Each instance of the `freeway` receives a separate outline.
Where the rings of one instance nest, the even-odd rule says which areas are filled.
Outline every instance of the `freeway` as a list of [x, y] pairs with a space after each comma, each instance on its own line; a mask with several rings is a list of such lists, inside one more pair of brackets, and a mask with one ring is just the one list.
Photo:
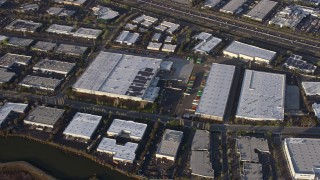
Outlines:
[[[235, 29], [244, 33], [261, 38], [262, 37], [269, 41], [279, 42], [277, 43], [283, 42], [291, 45], [292, 47], [297, 46], [308, 48], [315, 52], [319, 52], [320, 48], [319, 39], [307, 39], [300, 37], [297, 35], [293, 35], [288, 33], [276, 31], [271, 29], [266, 30], [248, 25], [243, 25], [244, 22], [240, 22], [235, 20], [231, 20], [221, 19], [222, 18], [211, 14], [200, 12], [191, 8], [187, 8], [182, 6], [174, 6], [171, 4], [167, 6], [164, 2], [159, 3], [155, 1], [147, 0], [137, 0], [138, 3], [146, 4], [146, 5], [157, 8], [157, 9], [161, 9], [168, 13], [169, 12], [175, 14], [176, 17], [187, 19], [191, 17], [193, 21], [197, 20], [208, 23], [214, 23], [222, 28]], [[131, 4], [132, 6], [132, 1]]]
[[[111, 113], [124, 116], [131, 118], [145, 118], [149, 119], [153, 121], [159, 121], [163, 123], [167, 123], [174, 119], [173, 117], [158, 115], [160, 114], [153, 114], [145, 113], [129, 110], [106, 106], [93, 104], [85, 102], [83, 102], [67, 99], [65, 95], [61, 93], [59, 95], [50, 97], [39, 95], [0, 90], [0, 99], [14, 100], [22, 102], [26, 100], [30, 100], [36, 102], [40, 102], [49, 105], [56, 105], [67, 106], [71, 108], [75, 109], [79, 111], [90, 111], [102, 113]], [[237, 125], [233, 124], [213, 124], [195, 121], [184, 119], [180, 119], [180, 123], [185, 126], [190, 127], [201, 129], [206, 129], [212, 131], [224, 132], [229, 131], [251, 131], [259, 133], [271, 132], [275, 134], [293, 134], [316, 135], [320, 135], [320, 127], [288, 127], [266, 126]]]

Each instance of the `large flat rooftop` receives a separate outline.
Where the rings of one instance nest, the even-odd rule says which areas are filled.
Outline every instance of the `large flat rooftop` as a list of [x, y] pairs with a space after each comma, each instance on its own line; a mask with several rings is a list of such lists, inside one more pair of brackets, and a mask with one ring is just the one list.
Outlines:
[[69, 35], [73, 33], [71, 33], [74, 29], [74, 27], [73, 26], [69, 26], [56, 24], [52, 24], [46, 31], [50, 33], [63, 34]]
[[49, 127], [53, 128], [53, 127], [58, 120], [60, 119], [64, 112], [64, 110], [62, 109], [53, 108], [49, 107], [41, 106], [37, 106], [36, 108], [31, 111], [24, 121], [25, 123], [40, 126]]
[[315, 174], [315, 171], [319, 172], [320, 162], [319, 150], [320, 148], [320, 139], [306, 138], [286, 138], [284, 141], [285, 151], [289, 166], [293, 169], [295, 173], [304, 174]]
[[37, 76], [27, 75], [19, 84], [19, 85], [30, 88], [40, 89], [44, 90], [53, 91], [60, 85], [61, 81], [61, 80], [50, 78], [43, 77]]
[[176, 155], [183, 137], [183, 133], [184, 132], [167, 129], [166, 129], [164, 133], [161, 141], [158, 147], [156, 154], [157, 157], [162, 157], [169, 158], [173, 160], [175, 159]]
[[214, 63], [211, 67], [211, 69], [207, 78], [206, 84], [203, 91], [199, 104], [196, 110], [196, 114], [204, 115], [213, 118], [217, 118], [220, 120], [222, 120], [224, 116], [227, 104], [235, 70], [235, 66], [222, 64], [218, 64]]
[[272, 73], [250, 70], [246, 69], [242, 85], [241, 91], [236, 117], [241, 118], [253, 120], [284, 120], [284, 111], [286, 78], [285, 74], [280, 74]]
[[263, 180], [262, 165], [263, 164], [257, 163], [244, 163], [243, 172], [243, 176], [244, 180]]
[[270, 61], [276, 56], [276, 52], [260, 48], [256, 46], [251, 45], [239, 42], [240, 41], [234, 41], [223, 51], [230, 53], [238, 55], [242, 55], [250, 57], [256, 59], [261, 59]]
[[232, 0], [230, 1], [224, 6], [220, 9], [221, 12], [232, 13], [232, 14], [236, 12], [243, 4], [247, 2], [247, 0]]
[[0, 68], [0, 84], [2, 83], [6, 83], [10, 81], [11, 81], [11, 80], [15, 75], [15, 73], [14, 72], [10, 72], [3, 68]]
[[98, 5], [98, 6], [92, 8], [92, 9], [94, 13], [98, 18], [99, 19], [110, 20], [116, 18], [118, 15], [119, 17], [119, 12], [115, 11], [110, 8]]
[[103, 152], [110, 154], [113, 154], [113, 159], [115, 160], [132, 163], [134, 160], [136, 155], [135, 153], [138, 147], [138, 144], [136, 143], [128, 142], [123, 145], [120, 145], [116, 144], [116, 140], [114, 139], [107, 138], [103, 138], [96, 151]]
[[248, 12], [246, 16], [250, 17], [251, 18], [256, 20], [260, 20], [262, 21], [275, 7], [278, 3], [279, 2], [267, 0], [261, 0], [253, 9]]
[[309, 96], [320, 95], [320, 82], [313, 82], [303, 81], [302, 84], [302, 86], [307, 96]]
[[10, 37], [8, 43], [8, 45], [16, 47], [22, 47], [24, 48], [28, 47], [32, 44], [34, 40], [32, 39], [25, 38], [15, 37]]
[[102, 30], [97, 29], [83, 28], [79, 28], [74, 34], [73, 32], [73, 36], [78, 37], [93, 39], [99, 38], [98, 37], [102, 32]]
[[[145, 97], [152, 81], [156, 75], [160, 67], [162, 60], [160, 59], [151, 58], [138, 56], [106, 52], [101, 51], [99, 54], [78, 80], [73, 86], [74, 89], [80, 92], [93, 94], [100, 95], [105, 95], [113, 97], [117, 97], [136, 100], [145, 100], [150, 101], [150, 100]], [[156, 97], [152, 97], [151, 102], [154, 98]]]
[[0, 112], [0, 126], [3, 123], [11, 112], [24, 113], [24, 112], [28, 106], [28, 104], [19, 103], [15, 103], [7, 102], [1, 107]]
[[35, 32], [38, 28], [42, 26], [42, 24], [27, 20], [16, 19], [7, 26], [5, 28], [9, 30], [19, 31], [26, 32]]
[[191, 149], [192, 150], [201, 150], [199, 151], [205, 150], [209, 150], [210, 148], [210, 135], [209, 131], [203, 130], [196, 130], [195, 134], [193, 138]]
[[61, 74], [67, 74], [75, 67], [75, 63], [71, 63], [59, 61], [46, 59], [41, 59], [33, 68], [33, 70], [37, 70], [44, 71], [53, 72]]
[[24, 65], [28, 65], [29, 64], [32, 57], [30, 56], [16, 54], [8, 53], [6, 54], [0, 58], [0, 67], [9, 68], [13, 65], [16, 64]]
[[248, 136], [244, 136], [242, 137], [238, 137], [236, 143], [238, 152], [239, 152], [241, 161], [254, 162], [259, 162], [258, 152], [257, 154], [256, 151], [257, 150], [261, 152], [265, 152], [269, 153], [269, 149], [267, 140], [266, 139], [253, 137]]
[[209, 53], [217, 46], [222, 42], [222, 39], [211, 36], [210, 38], [209, 36], [209, 38], [202, 41], [195, 46], [194, 49], [196, 52], [205, 53]]
[[64, 131], [63, 134], [86, 139], [90, 139], [92, 135], [101, 121], [102, 117], [100, 116], [89, 114], [77, 112], [70, 123]]
[[125, 133], [129, 134], [130, 138], [138, 140], [140, 140], [142, 139], [147, 127], [147, 124], [139, 123], [131, 121], [124, 120], [118, 119], [114, 119], [112, 123], [107, 132], [109, 136], [109, 134], [113, 136], [115, 135], [116, 136], [123, 134], [121, 133]]
[[214, 178], [214, 171], [212, 167], [212, 165], [210, 161], [210, 153], [207, 151], [193, 151], [191, 152], [190, 169], [192, 170], [192, 174], [195, 175], [208, 178]]
[[57, 44], [55, 43], [48, 42], [42, 41], [38, 41], [32, 48], [35, 50], [48, 52], [53, 50], [53, 49], [57, 47]]

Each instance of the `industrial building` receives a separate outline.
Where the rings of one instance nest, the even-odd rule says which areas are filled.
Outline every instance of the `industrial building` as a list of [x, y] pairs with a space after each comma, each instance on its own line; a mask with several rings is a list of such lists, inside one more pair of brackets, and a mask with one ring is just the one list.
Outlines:
[[28, 116], [24, 119], [24, 123], [27, 124], [38, 126], [45, 127], [53, 128], [57, 121], [61, 118], [65, 111], [62, 109], [53, 108], [49, 107], [42, 106], [38, 106], [30, 112]]
[[242, 85], [241, 91], [236, 117], [245, 119], [254, 120], [284, 120], [284, 108], [285, 96], [286, 82], [286, 78], [285, 74], [280, 74], [264, 72], [257, 71], [251, 70], [246, 69]]
[[119, 13], [115, 11], [110, 8], [98, 5], [98, 6], [92, 8], [92, 9], [94, 13], [94, 15], [96, 15], [98, 19], [109, 20], [111, 20], [119, 16]]
[[313, 96], [320, 95], [320, 82], [308, 82], [304, 81], [303, 83], [302, 81], [302, 86], [307, 96]]
[[138, 34], [140, 33], [132, 33], [128, 31], [122, 31], [118, 37], [116, 38], [116, 42], [120, 43], [121, 44], [134, 45], [138, 40], [140, 35]]
[[232, 0], [230, 1], [224, 6], [220, 9], [220, 12], [229, 13], [229, 14], [233, 14], [237, 13], [237, 11], [248, 1], [246, 0]]
[[159, 145], [158, 146], [156, 154], [156, 158], [164, 158], [173, 161], [175, 160], [179, 147], [183, 137], [183, 133], [184, 132], [167, 129], [166, 129], [164, 133], [161, 141]]
[[177, 46], [178, 45], [168, 44], [164, 44], [161, 50], [165, 52], [175, 52], [175, 50]]
[[64, 8], [54, 7], [50, 7], [47, 11], [48, 14], [53, 15], [59, 16], [62, 17], [71, 16], [75, 14], [75, 11], [73, 10], [69, 10]]
[[167, 36], [165, 39], [165, 43], [172, 43], [173, 37], [171, 36]]
[[143, 14], [143, 15], [140, 16], [136, 18], [132, 21], [133, 23], [140, 24], [144, 22], [148, 22], [153, 24], [157, 22], [158, 20], [159, 19], [149, 16]]
[[159, 51], [162, 45], [162, 43], [150, 42], [147, 47], [148, 50], [152, 50]]
[[60, 61], [45, 59], [43, 59], [39, 61], [33, 68], [34, 71], [51, 72], [52, 72], [65, 75], [66, 76], [68, 75], [75, 66], [75, 63], [62, 62]]
[[60, 25], [56, 24], [52, 24], [46, 31], [46, 32], [58, 34], [68, 35], [72, 35], [73, 33], [71, 32], [75, 29], [74, 28], [73, 26]]
[[28, 104], [19, 103], [15, 103], [7, 102], [1, 107], [0, 112], [0, 127], [2, 124], [7, 118], [11, 112], [20, 113], [24, 113], [26, 109], [28, 106]]
[[10, 72], [3, 68], [0, 68], [0, 84], [5, 83], [7, 83], [11, 81], [15, 75], [15, 74], [14, 72]]
[[39, 5], [35, 3], [24, 3], [26, 4], [22, 4], [20, 7], [20, 10], [17, 11], [23, 12], [38, 11], [39, 9]]
[[293, 179], [315, 179], [319, 176], [320, 158], [319, 154], [320, 144], [320, 139], [306, 138], [287, 138], [285, 139], [284, 140], [284, 150], [290, 171], [291, 174]]
[[160, 88], [156, 87], [156, 83], [152, 83], [157, 79], [155, 77], [159, 71], [162, 60], [153, 58], [106, 52], [101, 51], [99, 54], [78, 80], [73, 86], [73, 89], [78, 92], [98, 95], [102, 95], [119, 98], [128, 99], [139, 101], [144, 101], [153, 102], [158, 95]]
[[257, 151], [264, 153], [270, 153], [267, 140], [266, 139], [253, 137], [247, 136], [245, 136], [241, 137], [241, 136], [237, 138], [236, 141], [237, 150], [240, 156], [240, 161], [247, 162], [253, 162], [257, 163], [259, 162], [259, 158]]
[[32, 45], [32, 49], [38, 51], [46, 52], [50, 52], [54, 50], [57, 46], [57, 44], [55, 43], [48, 42], [42, 41], [38, 41], [33, 47]]
[[293, 54], [286, 60], [286, 62], [282, 65], [285, 67], [289, 69], [298, 70], [305, 73], [314, 73], [314, 72], [317, 68], [317, 66], [315, 66], [303, 60], [302, 61], [302, 56], [297, 55]]
[[10, 37], [8, 42], [7, 45], [19, 48], [27, 48], [33, 43], [33, 39], [23, 38], [14, 37]]
[[275, 1], [265, 0], [261, 0], [257, 5], [246, 14], [244, 16], [254, 20], [262, 22], [270, 13], [276, 6], [279, 3]]
[[81, 138], [89, 140], [98, 126], [102, 118], [101, 116], [77, 112], [70, 123], [64, 131], [63, 134], [67, 136], [71, 136], [79, 138]]
[[312, 107], [316, 117], [317, 117], [318, 121], [320, 118], [320, 104], [315, 103], [311, 105], [313, 106]]
[[123, 145], [117, 145], [115, 139], [105, 138], [103, 138], [99, 145], [97, 149], [98, 152], [101, 152], [114, 155], [113, 156], [113, 160], [119, 161], [127, 163], [133, 163], [134, 160], [136, 155], [135, 153], [138, 147], [138, 144], [136, 143], [128, 142]]
[[204, 3], [204, 7], [211, 8], [213, 8], [217, 6], [222, 0], [205, 0]]
[[17, 54], [7, 53], [5, 55], [0, 58], [0, 67], [9, 68], [13, 65], [16, 64], [23, 65], [27, 65], [31, 62], [31, 58], [33, 57], [29, 56], [21, 55]]
[[152, 41], [156, 42], [160, 42], [159, 41], [161, 37], [161, 33], [155, 33], [152, 38]]
[[210, 140], [210, 134], [208, 131], [204, 130], [196, 130], [195, 134], [193, 138], [191, 149], [192, 150], [191, 155], [190, 164], [191, 174], [194, 175], [207, 178], [214, 178], [214, 170], [212, 169], [212, 165], [210, 161]]
[[34, 33], [37, 29], [41, 27], [43, 25], [40, 23], [36, 23], [32, 21], [17, 19], [15, 20], [5, 27], [5, 29], [10, 30], [16, 31], [27, 32]]
[[73, 32], [73, 36], [76, 37], [84, 38], [93, 39], [97, 39], [100, 35], [102, 32], [102, 30], [97, 29], [83, 28], [79, 28], [74, 34]]
[[61, 80], [50, 78], [42, 77], [38, 76], [34, 76], [28, 75], [18, 84], [24, 87], [31, 88], [32, 88], [49, 91], [55, 91], [57, 87], [61, 84]]
[[254, 61], [260, 63], [265, 63], [269, 64], [276, 56], [276, 52], [264, 49], [251, 45], [243, 43], [237, 41], [233, 41], [223, 52], [224, 55], [234, 58], [242, 58], [247, 60]]
[[165, 31], [170, 34], [173, 34], [179, 29], [180, 25], [178, 24], [166, 21], [163, 21], [161, 24], [154, 28], [162, 32]]
[[87, 0], [54, 0], [54, 2], [62, 4], [70, 5], [79, 6], [83, 5]]
[[128, 30], [134, 30], [138, 28], [139, 27], [135, 24], [127, 23], [124, 28]]
[[205, 118], [220, 120], [222, 121], [224, 119], [225, 111], [227, 105], [235, 71], [235, 66], [229, 65], [219, 64], [213, 63], [206, 82], [199, 104], [197, 107], [195, 114]]
[[201, 33], [195, 36], [194, 39], [202, 41], [194, 47], [194, 51], [197, 53], [204, 54], [208, 54], [217, 46], [222, 42], [222, 39], [214, 37], [210, 34], [205, 32], [201, 32]]
[[56, 48], [55, 52], [57, 53], [70, 55], [75, 56], [82, 56], [87, 52], [88, 48], [88, 47], [72, 45], [65, 44], [61, 44]]
[[140, 141], [143, 137], [147, 127], [147, 124], [139, 123], [131, 121], [116, 119], [114, 119], [107, 132], [108, 136], [119, 136], [123, 133], [124, 133], [128, 134], [130, 138], [135, 140]]
[[257, 163], [251, 163], [245, 162], [243, 165], [243, 180], [263, 180], [262, 165], [263, 164]]

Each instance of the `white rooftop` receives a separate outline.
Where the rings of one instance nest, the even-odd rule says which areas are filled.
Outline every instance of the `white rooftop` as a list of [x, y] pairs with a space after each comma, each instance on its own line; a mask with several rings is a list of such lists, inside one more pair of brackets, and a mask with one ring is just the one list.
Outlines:
[[132, 33], [128, 31], [122, 31], [118, 37], [116, 38], [116, 42], [118, 42], [122, 44], [123, 43], [128, 44], [126, 45], [131, 45], [135, 44], [135, 43], [138, 39], [140, 35], [138, 34], [140, 33]]
[[231, 87], [235, 70], [235, 66], [230, 65], [218, 64], [214, 63], [213, 65], [212, 63], [211, 69], [207, 78], [206, 84], [198, 106], [196, 110], [196, 113], [223, 118], [228, 100], [229, 94]]
[[319, 173], [320, 161], [319, 151], [320, 147], [320, 139], [306, 138], [286, 138], [284, 141], [285, 148], [287, 148], [288, 152], [287, 156], [289, 160], [293, 166], [293, 168], [296, 173], [307, 174], [315, 174], [317, 168]]
[[73, 36], [80, 37], [93, 38], [97, 38], [102, 32], [103, 31], [98, 29], [84, 28], [80, 28], [75, 32], [74, 32]]
[[99, 54], [76, 83], [72, 86], [78, 91], [89, 91], [94, 94], [118, 95], [124, 98], [136, 97], [137, 98], [143, 99], [147, 88], [152, 80], [156, 75], [160, 67], [161, 61], [163, 60], [159, 59], [137, 56], [106, 52], [101, 51]]
[[304, 81], [303, 83], [302, 81], [302, 86], [307, 96], [318, 95], [320, 95], [320, 82], [308, 82]]
[[154, 22], [158, 21], [158, 19], [153, 17], [149, 16], [143, 14], [143, 15], [140, 16], [134, 19], [133, 22], [139, 24], [137, 23], [142, 23], [143, 21], [147, 21], [152, 23], [156, 23]]
[[112, 123], [107, 132], [108, 134], [110, 133], [114, 134], [119, 135], [122, 133], [128, 133], [130, 137], [131, 138], [135, 139], [140, 140], [142, 139], [147, 127], [147, 124], [139, 123], [131, 121], [122, 120], [118, 119], [114, 119]]
[[0, 112], [0, 125], [4, 122], [7, 117], [11, 112], [24, 113], [25, 110], [28, 106], [28, 104], [18, 103], [14, 103], [8, 102], [6, 103], [1, 107]]
[[218, 38], [211, 36], [213, 37], [204, 40], [195, 46], [194, 49], [196, 52], [205, 53], [209, 53], [213, 49], [219, 44], [222, 42], [222, 39]]
[[115, 139], [105, 138], [103, 138], [97, 149], [97, 151], [113, 154], [113, 159], [116, 160], [128, 162], [133, 162], [135, 158], [136, 154], [135, 153], [138, 147], [138, 144], [129, 142], [125, 143], [125, 145], [117, 145]]
[[98, 19], [103, 19], [108, 20], [113, 19], [118, 16], [119, 16], [119, 13], [115, 11], [114, 11], [110, 8], [98, 5], [98, 6], [92, 8], [92, 9], [94, 13], [94, 14], [98, 16]]
[[46, 31], [48, 32], [55, 33], [67, 34], [72, 33], [70, 32], [74, 30], [74, 27], [73, 26], [69, 26], [56, 24], [52, 24]]
[[313, 106], [312, 107], [314, 112], [318, 119], [320, 119], [320, 104], [315, 103], [311, 105]]
[[89, 114], [77, 112], [70, 123], [64, 131], [63, 134], [86, 139], [90, 139], [92, 135], [96, 129], [99, 124], [102, 117], [100, 116]]
[[179, 148], [179, 146], [182, 140], [183, 134], [183, 133], [184, 132], [167, 129], [166, 129], [164, 133], [161, 141], [159, 145], [157, 150], [157, 154], [158, 154], [175, 158], [176, 155]]
[[254, 46], [239, 42], [240, 41], [233, 41], [224, 51], [233, 53], [234, 54], [238, 54], [245, 55], [250, 57], [259, 58], [271, 61], [275, 56], [277, 52], [271, 51]]
[[251, 70], [246, 69], [243, 81], [239, 102], [236, 117], [254, 120], [284, 120], [284, 107], [286, 75], [282, 74], [270, 73]]

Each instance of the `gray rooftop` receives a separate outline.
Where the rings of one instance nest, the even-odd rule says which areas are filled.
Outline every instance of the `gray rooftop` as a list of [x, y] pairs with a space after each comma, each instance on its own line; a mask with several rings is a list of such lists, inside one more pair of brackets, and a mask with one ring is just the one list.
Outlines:
[[167, 129], [166, 129], [164, 133], [161, 141], [159, 145], [157, 150], [157, 154], [173, 157], [175, 158], [176, 155], [183, 137], [183, 133], [184, 132]]
[[210, 147], [210, 133], [208, 131], [204, 130], [196, 130], [195, 134], [193, 138], [191, 149], [192, 150], [208, 150], [210, 149], [209, 145]]
[[222, 39], [211, 36], [210, 37], [204, 40], [195, 46], [194, 49], [197, 52], [204, 53], [208, 53], [214, 49], [215, 47], [221, 43]]
[[11, 112], [24, 113], [24, 112], [28, 106], [28, 104], [19, 103], [15, 103], [7, 102], [1, 107], [0, 112], [0, 125], [5, 121], [7, 117]]
[[39, 61], [33, 68], [35, 70], [47, 71], [59, 73], [63, 74], [67, 74], [75, 67], [75, 63], [71, 63], [59, 61], [46, 59], [43, 59]]
[[212, 116], [216, 116], [222, 118], [223, 118], [228, 100], [229, 94], [231, 87], [235, 70], [235, 66], [229, 65], [219, 64], [213, 63], [209, 75], [207, 79], [205, 87], [198, 106], [196, 112], [196, 113], [206, 115]]
[[303, 83], [302, 81], [302, 86], [307, 96], [318, 95], [320, 95], [320, 82], [308, 82], [304, 81]]
[[49, 78], [44, 77], [36, 76], [27, 75], [19, 84], [25, 86], [42, 89], [53, 90], [55, 90], [57, 87], [61, 82], [61, 80]]
[[119, 13], [115, 11], [114, 11], [110, 8], [98, 5], [98, 6], [92, 8], [92, 9], [94, 13], [98, 18], [99, 19], [103, 19], [108, 20], [113, 19], [118, 16], [119, 16]]
[[236, 13], [234, 12], [237, 11], [243, 4], [247, 2], [247, 0], [230, 0], [232, 1], [228, 1], [230, 2], [228, 3], [223, 7], [219, 10], [222, 11], [224, 11], [230, 13], [228, 12], [232, 13]]
[[[290, 157], [287, 159], [292, 162], [293, 166], [294, 169], [296, 173], [309, 174], [314, 174], [314, 172], [315, 168], [319, 168], [320, 166], [320, 158], [319, 154], [320, 144], [320, 139], [304, 138], [286, 138], [284, 141], [285, 148], [288, 149], [289, 155]], [[288, 157], [288, 153], [287, 156]]]
[[257, 71], [251, 70], [246, 69], [242, 85], [241, 91], [236, 117], [248, 119], [253, 120], [284, 120], [284, 106], [286, 78], [285, 74], [280, 74], [264, 72]]
[[31, 111], [24, 121], [27, 121], [32, 124], [32, 123], [37, 124], [42, 124], [46, 126], [54, 126], [54, 125], [64, 113], [64, 110], [55, 108], [48, 107], [42, 106], [38, 106], [33, 110]]
[[210, 153], [207, 151], [192, 151], [191, 156], [190, 165], [191, 171], [192, 169], [192, 174], [200, 176], [209, 178], [213, 178], [214, 176], [214, 170], [212, 169], [212, 165], [210, 161]]
[[147, 124], [139, 123], [131, 121], [124, 120], [118, 119], [114, 119], [107, 132], [110, 133], [114, 134], [121, 135], [121, 133], [126, 132], [124, 133], [129, 133], [129, 135], [131, 138], [140, 140], [142, 139], [147, 127]]
[[263, 20], [269, 13], [278, 3], [278, 2], [267, 0], [262, 0], [251, 10], [247, 13], [247, 16], [251, 17], [249, 18], [259, 19]]
[[14, 72], [10, 72], [3, 68], [0, 68], [0, 83], [5, 83], [10, 81], [15, 75], [15, 74]]
[[5, 28], [9, 30], [12, 30], [26, 32], [35, 32], [38, 28], [42, 26], [42, 24], [40, 23], [36, 23], [32, 21], [17, 19], [16, 19], [7, 26]]
[[33, 48], [37, 50], [44, 51], [48, 52], [46, 51], [51, 51], [58, 45], [55, 43], [47, 42], [43, 41], [39, 41], [31, 48]]
[[241, 136], [237, 138], [237, 147], [238, 151], [240, 154], [240, 159], [241, 161], [254, 162], [259, 162], [258, 152], [257, 154], [255, 151], [256, 150], [257, 150], [261, 152], [265, 152], [269, 153], [269, 149], [267, 140], [262, 138], [258, 138], [246, 136], [242, 137]]
[[32, 57], [30, 56], [21, 55], [17, 54], [8, 53], [6, 54], [0, 58], [0, 67], [10, 68], [13, 64], [17, 63], [18, 64], [25, 65], [29, 64], [30, 61]]
[[61, 44], [57, 47], [59, 48], [56, 48], [55, 52], [58, 53], [73, 55], [81, 56], [87, 51], [88, 47], [72, 45], [65, 44]]
[[222, 0], [205, 0], [204, 5], [206, 7], [212, 8], [219, 4]]
[[276, 52], [264, 49], [251, 45], [239, 42], [240, 41], [234, 41], [223, 51], [230, 52], [236, 54], [240, 54], [245, 55], [250, 57], [259, 58], [271, 61], [275, 56], [276, 54]]
[[243, 171], [244, 180], [263, 180], [262, 165], [263, 164], [257, 163], [244, 163], [244, 167]]
[[10, 39], [9, 37], [8, 45], [19, 47], [26, 47], [30, 46], [33, 41], [33, 39], [21, 38], [15, 37], [11, 37]]

